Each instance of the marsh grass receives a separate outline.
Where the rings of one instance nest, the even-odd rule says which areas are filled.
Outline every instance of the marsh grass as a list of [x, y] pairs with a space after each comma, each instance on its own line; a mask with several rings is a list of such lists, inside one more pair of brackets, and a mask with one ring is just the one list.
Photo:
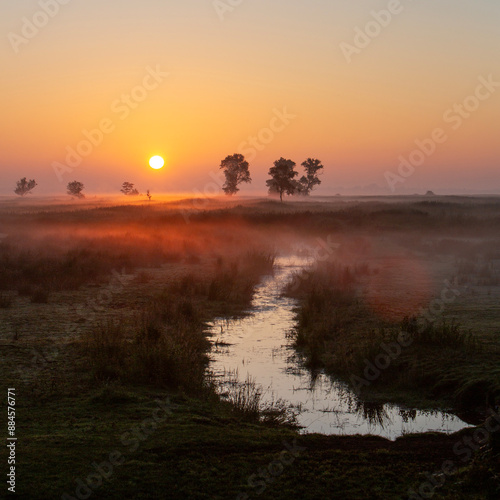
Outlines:
[[[46, 247], [38, 241], [30, 241], [28, 236], [25, 242], [0, 245], [0, 288], [4, 290], [16, 290], [22, 295], [31, 295], [33, 287], [39, 287], [42, 283], [47, 290], [52, 291], [74, 290], [88, 283], [101, 283], [107, 279], [113, 271], [132, 270], [137, 267], [155, 267], [167, 262], [175, 262], [181, 260], [181, 254], [151, 243], [140, 246], [140, 241], [131, 240], [128, 235], [118, 238], [104, 237], [100, 239], [76, 238], [72, 244], [74, 248], [67, 248], [67, 242], [61, 242], [60, 247], [54, 243]], [[148, 278], [144, 272], [137, 277], [142, 283], [147, 282]]]
[[[208, 360], [206, 353], [210, 345], [204, 333], [204, 323], [213, 303], [222, 302], [225, 307], [246, 307], [252, 298], [254, 286], [259, 281], [259, 274], [264, 268], [262, 264], [257, 270], [252, 258], [266, 263], [266, 270], [275, 261], [272, 257], [255, 253], [251, 259], [245, 258], [245, 263], [239, 266], [239, 262], [230, 261], [225, 265], [217, 266], [211, 277], [186, 274], [151, 297], [147, 306], [133, 317], [103, 322], [92, 331], [86, 340], [85, 346], [95, 378], [101, 381], [114, 380], [146, 384], [150, 386], [184, 390], [195, 393], [204, 392], [210, 384], [204, 379]], [[240, 267], [236, 272], [230, 273], [227, 267]]]
[[231, 404], [234, 412], [239, 415], [248, 418], [258, 420], [260, 417], [260, 407], [262, 395], [262, 388], [256, 384], [254, 380], [249, 375], [245, 382], [239, 382], [237, 374], [230, 374], [220, 383], [225, 389], [222, 397]]
[[421, 328], [417, 317], [406, 318], [399, 324], [386, 322], [376, 318], [360, 299], [356, 291], [356, 284], [359, 273], [334, 263], [325, 263], [298, 284], [292, 281], [288, 288], [289, 293], [299, 299], [299, 306], [296, 311], [296, 327], [292, 334], [292, 340], [303, 357], [305, 365], [314, 369], [323, 368], [349, 381], [353, 375], [363, 378], [368, 363], [373, 363], [377, 356], [386, 353], [381, 346], [397, 342], [401, 332], [406, 332], [412, 339], [411, 346], [402, 349], [400, 353], [370, 386], [367, 392], [377, 390], [418, 391], [430, 398], [442, 398], [459, 407], [481, 406], [490, 390], [498, 384], [498, 377], [488, 374], [487, 366], [492, 366], [491, 354], [487, 355], [475, 334], [454, 321], [436, 321]]
[[366, 353], [365, 343], [352, 344], [352, 337], [354, 330], [368, 318], [368, 314], [356, 296], [354, 287], [357, 271], [351, 268], [335, 262], [324, 262], [321, 267], [305, 275], [294, 275], [285, 290], [286, 294], [299, 299], [300, 304], [296, 311], [296, 317], [297, 325], [293, 333], [295, 346], [305, 355], [306, 365], [315, 368], [326, 366], [331, 367], [335, 366], [341, 371], [349, 369], [352, 364], [355, 354], [354, 350]]
[[128, 325], [123, 321], [113, 321], [109, 320], [104, 323], [99, 324], [93, 329], [85, 340], [84, 344], [85, 350], [88, 355], [91, 368], [96, 379], [103, 381], [107, 381], [120, 379], [124, 373], [125, 364], [127, 361], [127, 347], [128, 341], [127, 337]]
[[98, 279], [109, 274], [112, 269], [120, 269], [126, 265], [130, 265], [130, 261], [125, 258], [119, 258], [115, 255], [102, 253], [98, 251], [84, 250], [75, 250], [63, 252], [58, 251], [48, 254], [42, 251], [25, 251], [5, 246], [0, 249], [0, 280], [4, 289], [18, 290], [20, 294], [29, 295], [34, 287], [38, 287], [42, 282], [47, 289], [58, 291], [76, 289], [84, 284]]
[[230, 314], [234, 311], [235, 307], [248, 305], [253, 296], [254, 288], [259, 281], [262, 275], [272, 273], [275, 257], [271, 252], [252, 250], [238, 257], [232, 257], [217, 255], [213, 262], [213, 266], [207, 266], [205, 274], [195, 274], [191, 272], [184, 275], [168, 288], [169, 293], [190, 298], [197, 301], [206, 301], [219, 304], [219, 315]]
[[230, 403], [233, 413], [239, 417], [264, 423], [273, 426], [285, 425], [291, 427], [297, 427], [296, 414], [289, 405], [282, 399], [267, 401], [263, 400], [264, 392], [261, 386], [257, 384], [251, 376], [248, 376], [244, 382], [239, 381], [237, 373], [228, 373], [220, 383], [224, 390], [222, 396], [224, 400]]
[[465, 331], [464, 328], [453, 319], [449, 323], [445, 320], [429, 324], [424, 328], [418, 328], [418, 320], [415, 316], [410, 318], [406, 317], [401, 321], [400, 330], [409, 334], [413, 340], [414, 345], [423, 348], [443, 348], [459, 350], [463, 353], [468, 354], [473, 354], [479, 351], [481, 347], [477, 337], [471, 330]]
[[242, 283], [237, 280], [237, 274], [223, 271], [219, 271], [215, 277], [209, 282], [207, 293], [207, 299], [210, 301], [222, 301], [227, 302], [233, 300], [237, 301], [246, 300], [250, 300], [253, 292], [253, 287], [252, 282], [249, 278], [246, 282]]
[[[25, 287], [29, 297], [34, 287], [51, 282], [50, 291], [72, 289], [91, 281], [102, 282], [113, 269], [156, 266], [166, 262], [205, 262], [220, 255], [220, 270], [201, 275], [196, 268], [175, 293], [194, 307], [167, 298], [155, 306], [160, 310], [173, 307], [163, 315], [175, 321], [171, 326], [145, 311], [130, 319], [129, 309], [138, 305], [131, 299], [123, 316], [112, 322], [102, 321], [86, 340], [86, 355], [78, 365], [64, 352], [55, 364], [35, 378], [39, 385], [31, 398], [25, 389], [19, 399], [24, 439], [20, 440], [23, 480], [18, 482], [20, 498], [54, 498], [75, 490], [75, 478], [83, 478], [92, 471], [89, 464], [102, 460], [119, 445], [119, 437], [133, 428], [144, 418], [150, 418], [157, 397], [179, 398], [179, 393], [146, 385], [165, 384], [166, 376], [155, 382], [155, 370], [146, 365], [153, 359], [162, 363], [172, 380], [193, 380], [168, 362], [174, 346], [197, 345], [193, 316], [208, 321], [223, 311], [240, 312], [246, 304], [208, 301], [208, 287], [213, 278], [234, 272], [234, 254], [245, 255], [250, 240], [263, 249], [263, 242], [290, 241], [289, 235], [314, 238], [337, 232], [349, 236], [349, 232], [369, 231], [369, 237], [382, 235], [392, 240], [411, 233], [414, 240], [404, 248], [428, 251], [431, 259], [437, 255], [428, 243], [449, 236], [449, 252], [454, 255], [462, 237], [489, 238], [500, 222], [498, 200], [443, 198], [433, 201], [403, 198], [395, 204], [384, 199], [359, 201], [342, 197], [338, 203], [308, 202], [282, 204], [266, 200], [231, 211], [194, 210], [188, 226], [183, 215], [166, 205], [67, 208], [43, 206], [13, 209], [10, 201], [2, 208], [2, 233], [28, 235], [49, 232], [55, 241], [47, 251], [45, 239], [34, 243], [28, 254], [24, 239], [7, 250], [0, 244], [0, 290], [11, 291]], [[135, 452], [126, 454], [130, 466], [116, 468], [112, 480], [104, 483], [95, 496], [122, 499], [134, 492], [174, 492], [180, 498], [234, 498], [246, 491], [251, 497], [256, 490], [247, 486], [247, 479], [275, 460], [277, 451], [282, 450], [284, 437], [290, 443], [298, 436], [287, 429], [272, 429], [237, 417], [231, 406], [182, 395], [180, 409]], [[445, 460], [457, 460], [452, 448], [458, 437], [431, 434], [401, 438], [394, 443], [373, 437], [300, 436], [299, 444], [308, 450], [274, 482], [268, 482], [264, 497], [277, 498], [331, 498], [333, 488], [346, 498], [404, 498], [410, 486], [420, 486], [424, 472], [438, 470]], [[401, 357], [401, 369], [392, 372], [400, 386], [438, 395], [458, 396], [471, 408], [500, 376], [497, 346], [464, 354], [439, 342], [425, 350], [423, 339]], [[338, 308], [337, 328], [325, 347], [326, 354], [318, 350], [320, 362], [333, 367], [360, 358], [378, 354], [378, 342], [395, 336], [401, 325], [374, 325], [355, 297], [342, 288], [331, 301]], [[450, 478], [441, 491], [446, 498], [497, 497], [498, 485], [488, 486], [487, 478], [498, 475], [498, 462], [495, 468], [486, 463], [483, 474], [476, 472], [464, 484], [463, 477]], [[329, 288], [314, 285], [316, 297], [311, 301], [305, 325], [312, 330], [317, 321], [326, 321], [322, 335], [328, 337], [328, 303], [323, 296]], [[91, 255], [62, 266], [71, 247], [90, 248]], [[5, 383], [18, 384], [17, 372], [3, 362]], [[484, 250], [498, 260], [498, 242], [489, 241]], [[476, 249], [471, 245], [461, 251], [461, 258], [475, 259]], [[89, 366], [100, 381], [80, 382]], [[121, 235], [113, 241], [99, 236], [107, 232]], [[327, 353], [335, 353], [335, 345], [343, 355], [329, 361]], [[375, 388], [390, 387], [390, 380], [382, 378]], [[244, 265], [240, 258], [236, 270], [241, 278]], [[246, 287], [223, 279], [223, 286]], [[358, 319], [349, 323], [349, 309]], [[193, 339], [185, 341], [182, 336], [194, 332]], [[70, 387], [66, 393], [60, 389], [63, 381]], [[78, 231], [93, 235], [91, 239], [79, 236]], [[54, 259], [36, 270], [43, 259]], [[189, 250], [184, 249], [184, 239], [190, 240]], [[23, 358], [32, 361], [29, 348]], [[482, 304], [475, 316], [483, 317]], [[61, 371], [63, 360], [71, 366]], [[23, 334], [21, 343], [32, 336]], [[92, 260], [98, 264], [94, 274]], [[93, 361], [94, 352], [102, 356]]]
[[273, 274], [274, 266], [276, 258], [276, 254], [273, 252], [260, 251], [256, 250], [250, 250], [246, 255], [244, 261], [248, 269], [252, 271], [252, 273], [256, 274], [260, 276]]
[[234, 305], [243, 304], [249, 304], [253, 297], [254, 288], [262, 276], [268, 274], [272, 274], [275, 260], [275, 255], [271, 252], [252, 250], [243, 255], [239, 260], [229, 259], [225, 260], [219, 256], [216, 261], [213, 278], [207, 283], [206, 294], [207, 301], [218, 302], [226, 312], [230, 312]]
[[185, 390], [191, 392], [201, 391], [204, 384], [204, 373], [207, 361], [205, 353], [207, 342], [203, 334], [201, 326], [197, 323], [197, 313], [194, 305], [186, 300], [178, 302], [160, 296], [151, 306], [131, 320], [122, 319], [115, 321], [109, 321], [97, 326], [88, 337], [85, 346], [95, 377], [100, 381], [117, 380], [132, 383], [143, 383], [151, 386]]

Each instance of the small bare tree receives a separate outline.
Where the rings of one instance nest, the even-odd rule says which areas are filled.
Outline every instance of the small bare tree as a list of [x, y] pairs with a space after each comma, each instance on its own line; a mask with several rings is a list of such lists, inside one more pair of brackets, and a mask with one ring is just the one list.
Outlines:
[[24, 196], [32, 191], [37, 185], [36, 181], [33, 179], [28, 181], [26, 177], [25, 177], [17, 181], [15, 191], [14, 189], [15, 194], [19, 195], [20, 196]]
[[151, 201], [152, 196], [149, 189], [148, 188], [146, 195], [147, 196], [149, 201]]
[[76, 181], [73, 181], [67, 184], [67, 193], [70, 195], [80, 199], [85, 197], [84, 193], [83, 195], [84, 184], [80, 182]]

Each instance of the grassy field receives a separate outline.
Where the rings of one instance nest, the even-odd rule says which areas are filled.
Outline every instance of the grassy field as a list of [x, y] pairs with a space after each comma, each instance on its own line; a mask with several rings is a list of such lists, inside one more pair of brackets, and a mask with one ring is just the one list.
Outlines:
[[[323, 367], [353, 383], [364, 398], [401, 401], [454, 408], [464, 415], [485, 412], [490, 396], [500, 393], [500, 333], [499, 329], [500, 269], [499, 240], [493, 234], [483, 235], [480, 228], [484, 223], [471, 207], [469, 216], [473, 223], [451, 225], [437, 235], [428, 230], [418, 241], [403, 228], [396, 234], [388, 232], [378, 241], [365, 242], [362, 257], [356, 249], [341, 249], [295, 279], [289, 285], [288, 294], [298, 298], [297, 325], [294, 337], [297, 348], [304, 354], [305, 362], [312, 367]], [[373, 381], [364, 374], [371, 371], [380, 372]], [[398, 341], [402, 332], [409, 337], [404, 345]], [[387, 364], [380, 356], [389, 358], [388, 366], [380, 369], [375, 361], [382, 365]]]
[[[411, 331], [417, 323], [449, 281], [457, 291], [426, 329], [414, 330], [414, 343], [373, 383], [361, 389], [372, 399], [409, 402], [418, 407], [451, 405], [464, 412], [472, 409], [478, 425], [487, 408], [485, 397], [499, 384], [499, 236], [491, 233], [500, 221], [500, 199], [423, 198], [401, 199], [340, 199], [280, 204], [269, 200], [183, 200], [123, 205], [112, 202], [78, 202], [71, 206], [42, 201], [0, 202], [0, 318], [0, 370], [5, 400], [8, 387], [16, 387], [18, 498], [325, 498], [408, 498], [410, 489], [426, 491], [427, 473], [439, 473], [447, 460], [456, 463], [456, 471], [432, 491], [435, 498], [497, 498], [499, 466], [486, 447], [469, 454], [457, 450], [480, 448], [474, 428], [452, 436], [428, 434], [402, 437], [395, 442], [373, 437], [305, 435], [254, 412], [251, 398], [236, 405], [218, 399], [210, 378], [205, 376], [208, 344], [203, 326], [215, 317], [244, 315], [261, 275], [271, 272], [275, 253], [317, 252], [316, 268], [299, 276], [288, 292], [298, 297], [297, 347], [311, 366], [323, 366], [348, 380], [353, 375], [362, 376], [364, 361], [378, 355], [381, 343], [394, 341], [401, 330]], [[334, 242], [335, 252], [324, 254], [325, 243]], [[7, 464], [6, 448], [0, 454], [1, 464]]]

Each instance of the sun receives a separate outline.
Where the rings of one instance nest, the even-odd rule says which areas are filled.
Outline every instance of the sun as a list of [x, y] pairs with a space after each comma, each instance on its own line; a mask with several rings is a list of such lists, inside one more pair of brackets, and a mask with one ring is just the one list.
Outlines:
[[164, 159], [160, 156], [153, 156], [149, 161], [149, 163], [150, 167], [157, 170], [162, 168], [164, 165], [165, 164]]

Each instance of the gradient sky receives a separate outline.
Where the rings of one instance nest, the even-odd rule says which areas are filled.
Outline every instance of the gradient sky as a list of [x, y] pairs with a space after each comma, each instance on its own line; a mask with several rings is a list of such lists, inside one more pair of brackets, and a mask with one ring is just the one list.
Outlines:
[[[443, 128], [447, 138], [425, 162], [394, 188], [398, 194], [432, 189], [437, 192], [500, 192], [500, 87], [493, 91], [454, 131], [454, 112], [444, 121], [445, 112], [474, 94], [481, 76], [500, 82], [500, 2], [496, 0], [401, 0], [401, 11], [348, 63], [340, 46], [343, 42], [354, 45], [355, 27], [362, 29], [373, 19], [371, 11], [380, 11], [398, 0], [245, 0], [219, 17], [213, 0], [126, 0], [105, 3], [101, 0], [69, 0], [32, 38], [19, 42], [26, 19], [44, 20], [39, 14], [44, 0], [0, 0], [1, 62], [0, 194], [10, 194], [19, 177], [37, 178], [37, 194], [65, 194], [65, 183], [77, 179], [87, 185], [87, 193], [117, 192], [123, 180], [134, 182], [141, 191], [203, 193], [225, 155], [248, 149], [248, 138], [260, 134], [267, 142], [250, 162], [253, 185], [242, 187], [242, 194], [264, 193], [266, 174], [273, 161], [283, 156], [300, 163], [308, 157], [319, 157], [326, 167], [318, 193], [359, 192], [356, 187], [377, 184], [379, 193], [391, 194], [384, 174], [397, 171], [399, 155], [408, 157], [415, 147], [415, 140], [430, 137], [435, 128]], [[85, 138], [82, 131], [95, 129], [106, 118], [113, 129], [72, 171], [56, 177], [53, 162], [65, 163], [68, 147], [75, 148]], [[149, 66], [170, 73], [131, 110], [115, 103], [142, 83]], [[270, 137], [268, 129], [277, 110], [295, 116]], [[149, 169], [148, 158], [156, 153], [165, 157], [167, 164], [162, 171]]]

